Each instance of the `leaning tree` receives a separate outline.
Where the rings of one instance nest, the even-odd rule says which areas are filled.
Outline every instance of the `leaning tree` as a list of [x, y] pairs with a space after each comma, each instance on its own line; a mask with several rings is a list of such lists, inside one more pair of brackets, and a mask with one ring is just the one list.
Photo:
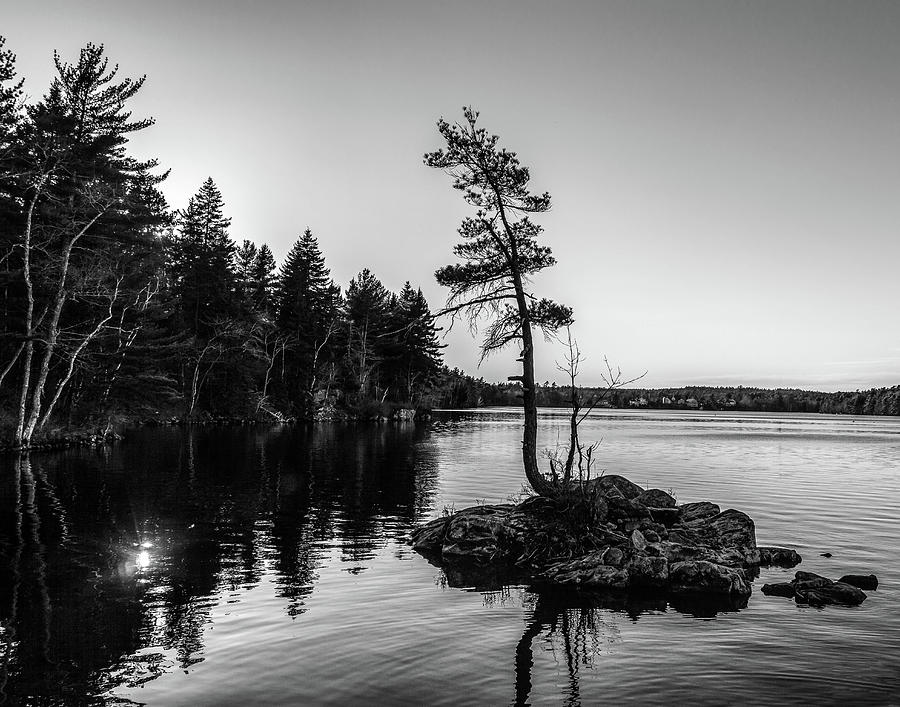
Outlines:
[[441, 268], [435, 272], [438, 283], [449, 288], [447, 304], [440, 314], [466, 318], [473, 331], [483, 321], [485, 335], [481, 345], [482, 358], [517, 341], [521, 346], [522, 374], [509, 377], [522, 383], [524, 413], [523, 462], [527, 481], [536, 493], [546, 496], [553, 491], [553, 483], [539, 471], [537, 460], [537, 410], [535, 392], [533, 331], [536, 327], [547, 335], [572, 322], [572, 309], [544, 298], [539, 299], [530, 292], [528, 277], [556, 263], [550, 248], [537, 242], [543, 228], [531, 220], [529, 215], [542, 213], [550, 209], [550, 194], [534, 195], [529, 190], [530, 171], [520, 163], [515, 153], [498, 146], [499, 138], [476, 126], [478, 111], [464, 107], [464, 122], [451, 124], [441, 118], [436, 125], [447, 146], [424, 156], [425, 165], [445, 170], [453, 179], [453, 187], [461, 191], [466, 202], [476, 209], [475, 215], [464, 219], [458, 230], [463, 240], [453, 248], [460, 261]]

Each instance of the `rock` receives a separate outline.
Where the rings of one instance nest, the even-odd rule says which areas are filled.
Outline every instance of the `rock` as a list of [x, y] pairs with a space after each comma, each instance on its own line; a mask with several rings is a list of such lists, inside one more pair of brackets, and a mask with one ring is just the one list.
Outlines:
[[634, 587], [663, 587], [669, 582], [669, 565], [666, 559], [662, 557], [651, 557], [638, 555], [632, 558], [627, 567], [630, 585]]
[[837, 582], [840, 583], [844, 583], [865, 590], [876, 590], [878, 585], [877, 577], [873, 574], [867, 575], [851, 575], [843, 575]]
[[729, 564], [746, 564], [755, 565], [760, 563], [760, 554], [756, 545], [755, 526], [752, 520], [747, 514], [733, 509], [729, 509], [710, 519], [702, 529], [701, 533], [713, 548], [723, 551], [722, 558]]
[[461, 556], [476, 560], [490, 560], [503, 556], [503, 549], [506, 539], [505, 522], [511, 514], [513, 505], [488, 505], [471, 507], [458, 512], [450, 518], [442, 547], [442, 554], [446, 556]]
[[721, 512], [719, 506], [710, 502], [704, 501], [702, 502], [684, 504], [679, 507], [679, 522], [682, 524], [690, 524], [702, 520], [716, 516]]
[[706, 560], [711, 561], [716, 557], [715, 553], [708, 548], [691, 545], [684, 545], [671, 541], [662, 541], [648, 544], [646, 552], [649, 554], [658, 555], [666, 558], [670, 563], [694, 560]]
[[630, 540], [632, 545], [638, 552], [642, 551], [646, 548], [648, 543], [646, 539], [640, 530], [636, 529], [631, 533]]
[[[620, 495], [628, 499], [633, 499], [640, 495], [643, 491], [641, 487], [624, 477], [612, 474], [614, 475], [604, 475], [589, 482], [593, 487], [599, 490], [602, 495], [606, 497]], [[613, 489], [619, 493], [617, 494], [611, 492]]]
[[823, 606], [833, 604], [838, 604], [850, 606], [860, 605], [868, 596], [857, 587], [841, 582], [835, 582], [828, 585], [804, 590], [795, 587], [796, 591], [795, 600], [798, 604], [804, 603], [814, 606]]
[[642, 492], [633, 499], [637, 502], [642, 504], [650, 508], [675, 508], [676, 504], [675, 498], [665, 491], [658, 489], [649, 489]]
[[544, 578], [556, 584], [569, 585], [577, 585], [581, 587], [599, 589], [623, 589], [628, 585], [629, 577], [628, 572], [624, 569], [603, 564], [603, 552], [590, 554], [576, 560], [551, 565], [543, 574]]
[[609, 546], [601, 553], [601, 561], [602, 563], [610, 566], [619, 568], [623, 566], [625, 559], [625, 553], [621, 548]]
[[601, 528], [592, 532], [594, 537], [601, 545], [623, 546], [629, 543], [629, 538], [626, 536], [617, 532]]
[[442, 547], [447, 527], [451, 519], [445, 516], [431, 521], [428, 523], [413, 530], [411, 534], [411, 540], [413, 548], [420, 551], [431, 552], [440, 552]]
[[608, 518], [619, 525], [624, 525], [630, 522], [638, 525], [641, 521], [650, 519], [650, 514], [647, 507], [623, 497], [607, 497], [608, 511]]
[[751, 589], [742, 570], [720, 565], [706, 561], [701, 560], [672, 563], [669, 567], [669, 578], [672, 590], [676, 592], [727, 594], [746, 596], [751, 593]]
[[830, 579], [810, 572], [799, 571], [795, 573], [795, 578], [792, 582], [796, 591], [801, 592], [828, 586], [833, 583]]
[[793, 598], [795, 595], [795, 589], [793, 583], [789, 582], [781, 582], [783, 583], [764, 584], [762, 588], [762, 593], [768, 596], [777, 596], [789, 598]]
[[793, 567], [802, 562], [801, 556], [795, 551], [791, 549], [776, 547], [758, 547], [760, 555], [760, 564], [766, 566], [777, 566], [789, 568]]
[[648, 506], [648, 510], [650, 513], [652, 520], [668, 527], [675, 524], [678, 520], [680, 513], [680, 509], [676, 508], [657, 508]]

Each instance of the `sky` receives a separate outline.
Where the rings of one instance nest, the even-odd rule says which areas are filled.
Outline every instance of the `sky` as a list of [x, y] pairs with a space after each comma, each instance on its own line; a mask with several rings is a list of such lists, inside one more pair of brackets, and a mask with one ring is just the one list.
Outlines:
[[[438, 310], [447, 294], [434, 282], [433, 270], [452, 261], [458, 223], [469, 211], [445, 174], [423, 166], [422, 154], [441, 146], [436, 120], [461, 120], [463, 104], [478, 108], [481, 123], [530, 168], [534, 192], [551, 192], [553, 209], [539, 219], [559, 263], [533, 278], [534, 292], [573, 306], [573, 334], [584, 357], [579, 383], [599, 385], [605, 357], [646, 388], [704, 384], [851, 390], [900, 384], [900, 40], [900, 2], [889, 0], [633, 0], [582, 2], [381, 0], [304, 2], [168, 1], [0, 2], [0, 26], [33, 99], [42, 96], [51, 78], [53, 49], [71, 61], [86, 42], [103, 43], [122, 76], [148, 76], [131, 106], [136, 117], [152, 116], [157, 123], [131, 140], [134, 155], [155, 157], [172, 172], [162, 188], [173, 208], [182, 208], [208, 175], [222, 189], [234, 239], [268, 243], [280, 261], [306, 226], [316, 235], [335, 281], [343, 287], [365, 266], [395, 292], [409, 279]], [[479, 350], [467, 327], [458, 325], [446, 335], [445, 362], [490, 381], [517, 374], [514, 349], [493, 355], [477, 369]], [[551, 341], [536, 350], [536, 378], [562, 382], [563, 346]]]

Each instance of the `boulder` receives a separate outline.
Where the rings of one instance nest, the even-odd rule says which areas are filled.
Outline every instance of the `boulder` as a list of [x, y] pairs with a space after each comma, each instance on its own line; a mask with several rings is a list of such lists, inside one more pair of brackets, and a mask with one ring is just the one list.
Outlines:
[[795, 574], [795, 578], [792, 582], [796, 591], [800, 592], [825, 587], [832, 584], [832, 580], [820, 575], [811, 572], [797, 571]]
[[442, 547], [447, 528], [451, 517], [445, 516], [433, 520], [428, 523], [413, 530], [411, 534], [411, 540], [413, 549], [424, 552], [440, 552]]
[[673, 525], [678, 521], [680, 514], [680, 509], [676, 508], [664, 508], [648, 507], [652, 520], [667, 527]]
[[507, 540], [505, 525], [513, 509], [512, 504], [476, 506], [459, 511], [450, 518], [442, 546], [442, 554], [446, 556], [463, 557], [480, 561], [496, 559], [503, 556]]
[[608, 497], [620, 495], [627, 499], [633, 499], [641, 494], [643, 490], [641, 487], [622, 476], [613, 474], [611, 475], [604, 475], [589, 482], [591, 486], [597, 489], [601, 495]]
[[626, 554], [622, 548], [610, 546], [601, 551], [601, 563], [610, 566], [620, 568], [624, 565], [626, 558]]
[[649, 489], [642, 492], [633, 499], [637, 502], [642, 504], [650, 508], [675, 508], [676, 504], [675, 498], [668, 493], [660, 489]]
[[763, 594], [787, 597], [793, 597], [798, 604], [807, 604], [818, 607], [835, 604], [854, 606], [859, 605], [867, 598], [865, 593], [858, 588], [848, 583], [842, 581], [834, 582], [823, 576], [808, 572], [798, 571], [795, 575], [795, 579], [788, 583], [767, 584], [762, 587]]
[[683, 545], [679, 543], [670, 541], [661, 541], [657, 543], [649, 543], [646, 550], [648, 555], [657, 555], [665, 558], [670, 562], [680, 562], [692, 560], [704, 560], [711, 561], [717, 556], [714, 552], [708, 548], [692, 545]]
[[650, 513], [647, 507], [632, 500], [622, 497], [607, 497], [608, 513], [609, 520], [620, 526], [626, 526], [630, 523], [637, 525], [642, 521], [650, 519]]
[[760, 564], [766, 566], [777, 566], [789, 568], [793, 567], [802, 562], [801, 556], [794, 550], [785, 548], [764, 546], [766, 547], [758, 547], [760, 555]]
[[729, 509], [710, 519], [701, 527], [700, 532], [709, 546], [721, 551], [720, 556], [724, 564], [747, 565], [758, 565], [760, 561], [760, 554], [756, 545], [755, 526], [752, 520], [747, 514], [733, 509]]
[[627, 566], [630, 585], [634, 587], [664, 587], [669, 581], [669, 564], [665, 558], [636, 555], [630, 561]]
[[648, 543], [646, 539], [640, 530], [636, 529], [632, 531], [630, 538], [631, 545], [638, 551], [642, 551], [646, 548]]
[[679, 508], [679, 522], [682, 524], [688, 524], [692, 523], [716, 516], [721, 512], [719, 506], [713, 503], [706, 501], [701, 502], [683, 504]]
[[865, 590], [876, 590], [878, 585], [877, 577], [873, 574], [865, 575], [851, 575], [843, 575], [837, 582], [847, 584]]
[[771, 596], [777, 596], [789, 598], [793, 598], [795, 595], [795, 589], [793, 583], [789, 582], [781, 582], [783, 583], [764, 584], [761, 590], [764, 595]]
[[822, 606], [834, 604], [853, 606], [861, 604], [868, 596], [857, 587], [841, 582], [834, 582], [827, 585], [804, 590], [796, 589], [795, 601], [799, 604], [808, 604], [812, 606]]
[[742, 570], [720, 565], [706, 561], [701, 560], [672, 563], [669, 567], [669, 578], [672, 590], [676, 592], [722, 594], [732, 594], [742, 596], [748, 596], [751, 592], [751, 588]]

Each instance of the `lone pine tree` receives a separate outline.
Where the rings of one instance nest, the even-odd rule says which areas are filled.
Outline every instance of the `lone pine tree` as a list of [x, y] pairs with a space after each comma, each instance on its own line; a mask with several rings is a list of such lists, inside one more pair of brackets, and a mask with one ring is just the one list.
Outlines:
[[447, 146], [424, 156], [425, 165], [446, 171], [453, 179], [453, 187], [461, 191], [466, 202], [476, 209], [475, 216], [464, 218], [458, 230], [463, 240], [454, 247], [454, 253], [462, 262], [446, 265], [435, 272], [438, 283], [450, 289], [444, 314], [465, 316], [473, 327], [483, 318], [487, 319], [481, 359], [515, 341], [521, 345], [522, 374], [509, 378], [521, 381], [523, 393], [524, 427], [522, 454], [526, 478], [536, 493], [546, 495], [552, 491], [552, 484], [539, 470], [537, 462], [537, 412], [535, 392], [533, 330], [536, 326], [547, 335], [572, 322], [571, 308], [546, 299], [538, 299], [527, 289], [528, 277], [556, 263], [549, 248], [537, 242], [543, 228], [531, 220], [528, 215], [546, 212], [550, 207], [550, 194], [535, 195], [529, 191], [530, 171], [520, 163], [515, 153], [499, 147], [499, 138], [476, 126], [478, 112], [469, 107], [464, 109], [464, 122], [451, 124], [441, 118], [436, 125]]

